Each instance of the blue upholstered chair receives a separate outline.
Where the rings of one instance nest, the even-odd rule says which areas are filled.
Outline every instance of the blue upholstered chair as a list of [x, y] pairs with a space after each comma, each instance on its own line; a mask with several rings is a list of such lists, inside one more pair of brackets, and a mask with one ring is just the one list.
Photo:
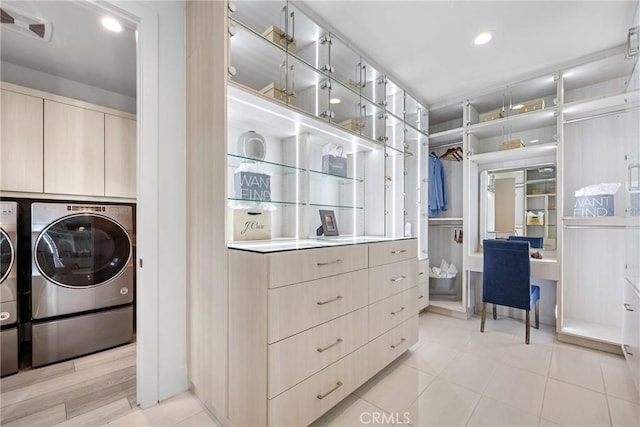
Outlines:
[[493, 318], [497, 319], [496, 305], [511, 307], [526, 310], [526, 325], [525, 342], [529, 345], [530, 329], [530, 309], [535, 306], [535, 327], [539, 329], [539, 305], [540, 291], [539, 287], [530, 284], [530, 246], [528, 241], [498, 240], [483, 240], [484, 251], [483, 262], [483, 284], [482, 299], [481, 332], [484, 332], [487, 303], [493, 303]]
[[508, 235], [508, 240], [521, 241], [528, 241], [530, 245], [531, 248], [543, 249], [543, 237], [516, 236], [510, 235], [509, 237]]

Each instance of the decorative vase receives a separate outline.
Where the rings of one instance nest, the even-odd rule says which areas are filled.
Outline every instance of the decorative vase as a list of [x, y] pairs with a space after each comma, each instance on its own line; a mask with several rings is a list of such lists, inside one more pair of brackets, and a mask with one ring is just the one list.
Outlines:
[[238, 139], [238, 150], [240, 154], [245, 157], [259, 160], [263, 160], [266, 156], [266, 144], [263, 136], [252, 130], [250, 130], [241, 134]]

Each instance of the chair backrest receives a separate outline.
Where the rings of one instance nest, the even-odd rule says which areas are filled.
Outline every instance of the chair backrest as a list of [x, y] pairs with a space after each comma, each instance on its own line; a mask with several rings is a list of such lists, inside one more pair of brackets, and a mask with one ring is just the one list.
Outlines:
[[528, 241], [530, 245], [531, 248], [537, 248], [535, 249], [541, 248], [539, 249], [543, 248], [543, 238], [541, 237], [516, 236], [508, 236], [508, 240], [519, 241]]
[[528, 241], [495, 240], [483, 240], [483, 286], [482, 301], [526, 310], [530, 309], [531, 288], [530, 283], [530, 247]]

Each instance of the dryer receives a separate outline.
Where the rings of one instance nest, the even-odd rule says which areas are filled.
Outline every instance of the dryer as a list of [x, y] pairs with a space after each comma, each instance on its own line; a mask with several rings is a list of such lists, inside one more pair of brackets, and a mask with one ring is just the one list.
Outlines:
[[1, 376], [9, 375], [18, 371], [18, 338], [17, 317], [18, 313], [17, 300], [17, 231], [18, 203], [2, 201], [0, 205], [0, 308], [1, 368], [0, 366]]
[[57, 203], [33, 203], [31, 210], [32, 268], [31, 283], [32, 353], [32, 366], [36, 367], [131, 342], [133, 333], [133, 299], [134, 269], [132, 248], [133, 215], [131, 206]]

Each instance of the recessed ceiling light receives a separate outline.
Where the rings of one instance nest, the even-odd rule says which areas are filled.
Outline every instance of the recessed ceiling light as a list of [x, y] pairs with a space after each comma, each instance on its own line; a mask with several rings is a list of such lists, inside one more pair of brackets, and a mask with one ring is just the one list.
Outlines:
[[489, 42], [492, 38], [492, 33], [490, 32], [481, 32], [476, 36], [474, 40], [474, 44], [479, 45], [483, 45]]
[[329, 100], [330, 104], [339, 104], [341, 101], [341, 99], [337, 98], [332, 98]]
[[512, 110], [516, 110], [524, 108], [524, 104], [517, 104], [511, 107]]
[[123, 28], [121, 24], [115, 19], [112, 17], [103, 17], [101, 21], [103, 27], [113, 32], [122, 32]]

